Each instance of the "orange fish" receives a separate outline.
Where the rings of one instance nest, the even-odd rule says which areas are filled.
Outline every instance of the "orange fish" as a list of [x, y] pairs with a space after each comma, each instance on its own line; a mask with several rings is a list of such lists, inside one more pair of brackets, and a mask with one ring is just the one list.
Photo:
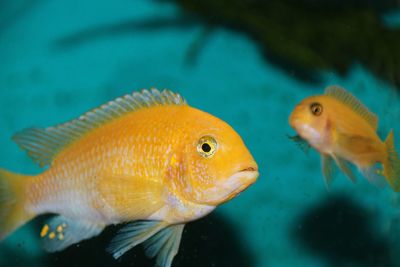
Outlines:
[[348, 165], [347, 162], [354, 164], [369, 181], [373, 183], [379, 183], [383, 175], [395, 192], [400, 190], [400, 162], [394, 148], [393, 131], [390, 132], [385, 142], [382, 141], [377, 134], [378, 119], [376, 115], [372, 113], [360, 102], [352, 95], [342, 88], [335, 86], [329, 86], [323, 95], [313, 96], [306, 98], [297, 105], [290, 116], [289, 121], [290, 125], [296, 130], [300, 138], [306, 141], [321, 154], [323, 175], [324, 175], [326, 185], [329, 186], [332, 180], [332, 163], [336, 162], [340, 170], [344, 172], [351, 180], [355, 181], [355, 177]]
[[258, 176], [257, 164], [239, 136], [228, 124], [209, 114], [188, 106], [182, 97], [167, 90], [161, 92], [153, 89], [124, 96], [91, 111], [72, 121], [47, 129], [31, 128], [16, 134], [13, 138], [41, 166], [50, 165], [47, 170], [36, 176], [28, 176], [12, 173], [4, 170], [0, 170], [0, 241], [33, 217], [48, 213], [57, 214], [44, 225], [40, 233], [45, 249], [50, 252], [61, 250], [71, 245], [99, 234], [108, 225], [130, 222], [120, 230], [107, 249], [116, 259], [139, 243], [144, 243], [147, 255], [157, 258], [157, 266], [169, 267], [178, 250], [183, 229], [186, 223], [207, 215], [219, 205], [231, 199], [255, 182]]

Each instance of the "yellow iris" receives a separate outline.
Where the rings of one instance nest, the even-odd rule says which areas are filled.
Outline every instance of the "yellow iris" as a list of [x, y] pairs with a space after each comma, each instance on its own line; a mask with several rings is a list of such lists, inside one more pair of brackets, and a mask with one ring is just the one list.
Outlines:
[[218, 145], [216, 140], [213, 137], [209, 136], [203, 136], [198, 142], [197, 146], [197, 150], [200, 155], [205, 158], [209, 158], [213, 156], [215, 154]]

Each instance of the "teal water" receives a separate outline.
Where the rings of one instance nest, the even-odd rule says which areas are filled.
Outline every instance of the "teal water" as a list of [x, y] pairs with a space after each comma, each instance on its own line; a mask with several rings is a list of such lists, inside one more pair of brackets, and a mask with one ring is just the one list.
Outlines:
[[[356, 62], [346, 77], [330, 72], [321, 72], [322, 82], [317, 85], [299, 81], [264, 58], [256, 44], [246, 36], [221, 27], [215, 28], [199, 50], [195, 63], [188, 62], [189, 55], [206, 26], [201, 22], [172, 25], [157, 24], [158, 19], [173, 19], [179, 17], [180, 9], [171, 3], [147, 1], [76, 1], [20, 0], [0, 3], [0, 130], [0, 166], [23, 173], [37, 173], [41, 171], [10, 139], [13, 133], [30, 126], [49, 126], [72, 119], [90, 109], [122, 95], [145, 88], [168, 88], [183, 95], [190, 105], [210, 113], [226, 121], [240, 134], [259, 165], [260, 177], [256, 183], [236, 198], [218, 208], [214, 214], [194, 223], [186, 229], [180, 251], [173, 266], [316, 266], [397, 266], [400, 249], [399, 201], [390, 188], [375, 188], [359, 175], [358, 183], [353, 184], [339, 172], [329, 193], [324, 187], [318, 154], [312, 150], [306, 155], [286, 136], [295, 134], [286, 121], [294, 105], [307, 96], [322, 93], [325, 86], [338, 84], [348, 89], [380, 117], [379, 135], [384, 139], [390, 129], [395, 128], [396, 147], [400, 147], [400, 100], [395, 90], [383, 81], [377, 79]], [[140, 246], [116, 261], [104, 251], [113, 234], [113, 228], [101, 236], [60, 253], [48, 254], [41, 250], [39, 241], [40, 219], [22, 228], [0, 245], [0, 266], [103, 266], [151, 266], [152, 262], [144, 258]]]

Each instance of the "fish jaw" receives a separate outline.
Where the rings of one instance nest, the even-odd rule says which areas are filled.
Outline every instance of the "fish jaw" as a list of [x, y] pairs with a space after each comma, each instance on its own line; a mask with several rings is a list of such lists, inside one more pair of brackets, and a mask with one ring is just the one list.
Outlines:
[[203, 217], [210, 213], [219, 205], [228, 201], [239, 194], [256, 181], [259, 174], [256, 168], [248, 168], [235, 173], [223, 182], [216, 185], [211, 191], [207, 191], [208, 200], [201, 203], [186, 200], [173, 193], [168, 193], [165, 197], [165, 206], [160, 209], [147, 218], [149, 220], [161, 220], [173, 224], [190, 222]]
[[256, 181], [259, 175], [257, 168], [252, 167], [250, 168], [244, 169], [235, 173], [224, 181], [216, 185], [212, 191], [211, 189], [208, 193], [209, 198], [204, 203], [204, 204], [216, 206], [224, 203], [230, 200], [239, 194], [246, 189]]
[[312, 126], [312, 119], [308, 113], [310, 113], [307, 110], [309, 105], [299, 104], [294, 109], [289, 118], [289, 123], [291, 127], [295, 130], [302, 139], [306, 140], [309, 144], [315, 148], [323, 140], [322, 133]]
[[212, 205], [200, 204], [192, 202], [182, 199], [174, 194], [168, 192], [165, 197], [165, 204], [162, 208], [155, 212], [146, 219], [149, 220], [153, 220], [164, 221], [170, 223], [170, 224], [185, 223], [196, 220], [205, 216], [212, 212], [216, 207]]
[[290, 116], [290, 123], [291, 127], [295, 129], [295, 130], [302, 139], [306, 140], [309, 144], [311, 146], [320, 152], [320, 153], [329, 154], [333, 153], [332, 146], [330, 139], [331, 135], [328, 131], [322, 132], [308, 124], [303, 122], [302, 120], [295, 116]]

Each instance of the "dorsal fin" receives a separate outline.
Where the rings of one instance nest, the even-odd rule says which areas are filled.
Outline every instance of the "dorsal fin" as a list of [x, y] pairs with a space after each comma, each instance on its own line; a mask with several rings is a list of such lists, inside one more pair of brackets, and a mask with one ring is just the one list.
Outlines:
[[77, 140], [90, 131], [114, 119], [134, 111], [144, 108], [160, 105], [186, 105], [186, 101], [179, 95], [167, 90], [161, 92], [156, 89], [147, 90], [145, 89], [140, 92], [135, 92], [116, 99], [88, 112], [76, 119], [56, 126], [43, 129], [37, 128], [30, 128], [14, 135], [13, 139], [22, 149], [27, 150], [29, 156], [36, 162], [43, 166], [51, 164], [56, 155], [68, 145]]
[[368, 110], [369, 109], [365, 106], [354, 96], [341, 87], [336, 85], [332, 85], [334, 86], [330, 86], [325, 89], [325, 95], [327, 95], [332, 97], [340, 101], [352, 109], [366, 121], [376, 130], [378, 125], [378, 119], [376, 115]]

